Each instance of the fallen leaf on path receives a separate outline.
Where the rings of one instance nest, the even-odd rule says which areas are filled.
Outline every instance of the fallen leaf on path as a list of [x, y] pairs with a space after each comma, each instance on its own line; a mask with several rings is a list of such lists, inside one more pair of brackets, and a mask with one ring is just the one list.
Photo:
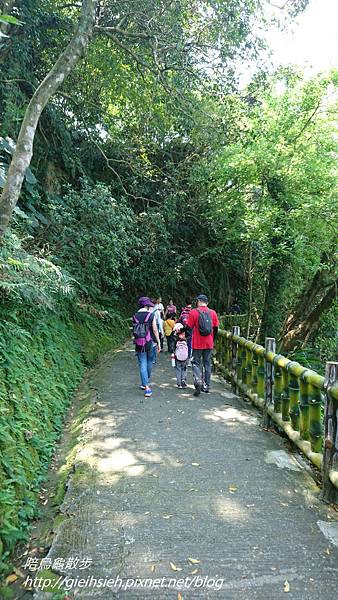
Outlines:
[[200, 560], [189, 557], [188, 556], [188, 561], [192, 564], [199, 564], [200, 562]]
[[278, 569], [275, 567], [270, 567], [270, 570], [275, 571]]
[[163, 515], [163, 519], [170, 519], [172, 516], [173, 515]]
[[325, 551], [326, 554], [329, 555], [331, 554], [331, 552], [329, 548], [328, 547]]
[[197, 467], [201, 465], [198, 463], [192, 462], [194, 463], [191, 463], [192, 466], [196, 466]]
[[183, 597], [179, 591], [178, 594], [177, 600], [184, 600]]
[[143, 514], [148, 515], [150, 514], [150, 511], [148, 511]]
[[18, 576], [14, 573], [6, 577], [5, 581], [6, 585], [8, 585], [12, 583], [18, 579]]
[[151, 572], [154, 572], [155, 570], [155, 565], [151, 565], [150, 568]]
[[229, 490], [232, 494], [233, 493], [237, 491], [237, 486], [233, 485], [229, 485]]
[[284, 592], [289, 592], [290, 590], [290, 585], [288, 581], [286, 580], [284, 583]]
[[198, 569], [196, 567], [191, 573], [191, 575], [197, 574], [198, 573]]
[[180, 571], [183, 569], [179, 567], [178, 567], [172, 562], [170, 562], [170, 565], [173, 571]]
[[283, 506], [287, 507], [288, 505], [289, 507], [288, 503], [283, 502], [279, 503]]

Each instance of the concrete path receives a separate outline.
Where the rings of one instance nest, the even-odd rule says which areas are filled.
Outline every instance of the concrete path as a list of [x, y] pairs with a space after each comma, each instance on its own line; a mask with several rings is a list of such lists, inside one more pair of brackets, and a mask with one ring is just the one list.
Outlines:
[[[277, 600], [288, 597], [300, 600], [335, 600], [338, 596], [338, 549], [333, 542], [337, 543], [337, 513], [318, 500], [318, 491], [300, 455], [286, 453], [287, 442], [277, 435], [261, 430], [260, 415], [251, 406], [234, 396], [226, 385], [214, 376], [211, 393], [194, 398], [192, 384], [185, 390], [177, 390], [168, 354], [162, 354], [154, 371], [153, 397], [145, 401], [140, 390], [135, 358], [132, 350], [128, 348], [113, 356], [108, 355], [94, 373], [92, 383], [98, 390], [99, 401], [86, 423], [77, 462], [91, 466], [87, 478], [73, 476], [62, 509], [67, 517], [61, 526], [49, 554], [52, 559], [68, 559], [68, 568], [59, 566], [60, 580], [70, 589], [78, 580], [75, 597], [81, 599], [161, 599]], [[40, 592], [34, 596], [39, 600], [51, 596]], [[69, 567], [71, 558], [78, 558], [77, 566]], [[68, 596], [74, 598], [74, 588]]]

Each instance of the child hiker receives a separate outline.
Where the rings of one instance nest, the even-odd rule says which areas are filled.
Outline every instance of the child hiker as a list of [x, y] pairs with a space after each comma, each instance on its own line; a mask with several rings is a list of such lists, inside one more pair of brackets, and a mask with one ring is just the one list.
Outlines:
[[169, 353], [172, 353], [174, 350], [174, 337], [173, 332], [176, 321], [176, 314], [174, 313], [169, 315], [166, 319], [164, 323], [164, 332], [166, 337], [167, 343], [167, 348]]
[[179, 389], [187, 387], [187, 372], [188, 354], [189, 354], [187, 341], [186, 338], [186, 333], [185, 329], [181, 323], [177, 323], [174, 328], [175, 336], [174, 340], [175, 348], [174, 352], [175, 356], [175, 365], [177, 385]]

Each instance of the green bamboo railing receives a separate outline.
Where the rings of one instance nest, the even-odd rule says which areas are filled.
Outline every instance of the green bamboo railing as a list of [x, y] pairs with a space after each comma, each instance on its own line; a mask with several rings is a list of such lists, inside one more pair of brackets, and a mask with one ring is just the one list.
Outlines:
[[[216, 342], [214, 365], [232, 385], [235, 392], [246, 396], [263, 411], [263, 426], [268, 427], [273, 420], [311, 461], [318, 468], [322, 470], [324, 488], [323, 499], [328, 502], [338, 501], [338, 363], [327, 363], [325, 377], [275, 352], [275, 340], [267, 337], [265, 348], [240, 336], [240, 329], [237, 325], [230, 331], [220, 330]], [[324, 420], [322, 409], [324, 401]], [[326, 436], [323, 441], [323, 430]]]

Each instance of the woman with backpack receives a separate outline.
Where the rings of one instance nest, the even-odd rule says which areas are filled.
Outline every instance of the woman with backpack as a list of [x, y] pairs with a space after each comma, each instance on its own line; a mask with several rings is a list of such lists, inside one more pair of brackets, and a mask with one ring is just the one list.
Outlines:
[[154, 305], [149, 297], [141, 297], [138, 301], [138, 311], [134, 314], [132, 318], [135, 349], [138, 361], [141, 383], [141, 389], [144, 390], [144, 396], [147, 398], [152, 396], [152, 391], [150, 387], [150, 380], [153, 364], [153, 347], [154, 341], [157, 345], [157, 351], [160, 352], [161, 348], [159, 334], [153, 309]]

